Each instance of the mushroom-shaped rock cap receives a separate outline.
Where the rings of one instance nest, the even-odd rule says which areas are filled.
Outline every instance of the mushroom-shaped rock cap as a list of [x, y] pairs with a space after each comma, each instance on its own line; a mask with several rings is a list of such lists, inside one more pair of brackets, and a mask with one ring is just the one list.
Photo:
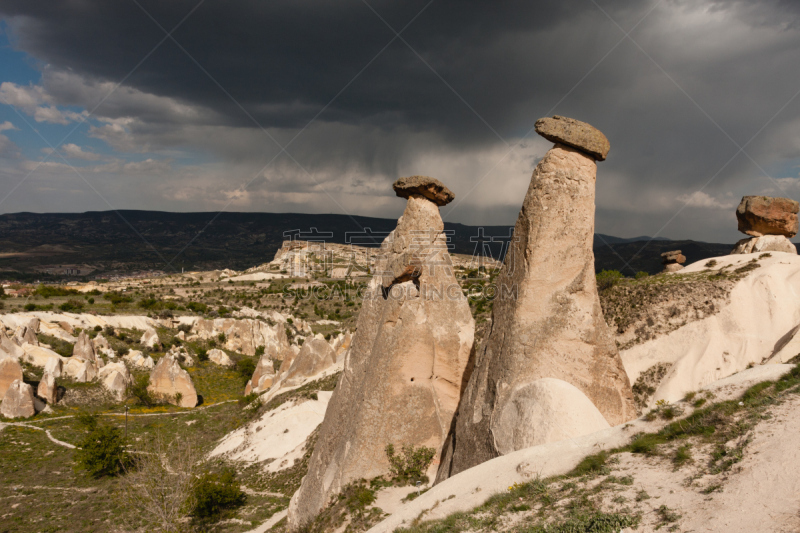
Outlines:
[[535, 129], [538, 134], [555, 143], [560, 143], [577, 149], [601, 161], [605, 160], [610, 148], [610, 144], [606, 136], [590, 124], [565, 117], [556, 115], [551, 118], [540, 118], [535, 124]]
[[783, 235], [790, 238], [796, 235], [798, 231], [798, 211], [800, 211], [800, 204], [792, 199], [761, 196], [744, 196], [737, 209], [738, 230], [751, 236], [758, 237], [765, 235]]
[[429, 176], [413, 176], [400, 178], [393, 184], [393, 188], [398, 197], [408, 198], [413, 194], [418, 194], [423, 196], [439, 206], [444, 206], [451, 202], [455, 196], [448, 188], [437, 179], [430, 177]]

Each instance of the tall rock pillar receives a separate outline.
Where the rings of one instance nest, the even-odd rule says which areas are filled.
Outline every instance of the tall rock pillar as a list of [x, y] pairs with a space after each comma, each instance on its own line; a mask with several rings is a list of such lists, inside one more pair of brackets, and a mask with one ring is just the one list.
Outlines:
[[295, 528], [312, 520], [344, 486], [357, 479], [368, 479], [390, 473], [385, 447], [390, 443], [398, 450], [404, 445], [433, 448], [437, 453], [427, 475], [432, 479], [437, 474], [441, 449], [449, 432], [465, 380], [464, 375], [473, 345], [474, 323], [469, 306], [454, 275], [438, 207], [453, 200], [453, 194], [437, 180], [420, 176], [399, 179], [394, 185], [397, 195], [409, 199], [395, 230], [383, 241], [376, 263], [376, 273], [368, 286], [358, 320], [356, 332], [339, 381], [331, 399], [303, 483], [291, 500], [288, 517], [290, 527]]
[[491, 330], [484, 347], [479, 354], [459, 407], [454, 432], [450, 434], [437, 480], [441, 480], [500, 455], [531, 446], [600, 429], [623, 422], [636, 416], [630, 384], [624, 369], [612, 333], [604, 321], [596, 286], [593, 250], [596, 160], [604, 160], [610, 146], [604, 135], [590, 125], [560, 116], [537, 121], [536, 131], [556, 144], [542, 159], [534, 171], [497, 283]]

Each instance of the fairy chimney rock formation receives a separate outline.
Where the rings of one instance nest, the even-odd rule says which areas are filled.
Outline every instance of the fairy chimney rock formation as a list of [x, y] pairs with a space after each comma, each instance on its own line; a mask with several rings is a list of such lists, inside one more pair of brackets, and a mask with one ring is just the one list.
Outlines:
[[426, 474], [432, 479], [437, 472], [440, 452], [447, 436], [458, 404], [473, 343], [474, 323], [468, 303], [454, 275], [439, 208], [454, 197], [440, 182], [429, 178], [402, 178], [394, 184], [398, 195], [409, 199], [395, 230], [383, 242], [376, 261], [375, 274], [368, 286], [358, 319], [357, 330], [344, 361], [344, 370], [332, 395], [304, 481], [291, 500], [288, 517], [290, 527], [295, 528], [309, 522], [350, 482], [363, 478], [370, 479], [390, 472], [386, 450], [388, 443], [399, 449], [405, 445], [432, 448], [437, 453]]
[[665, 267], [664, 272], [676, 272], [683, 269], [683, 265], [686, 261], [686, 257], [682, 255], [681, 250], [663, 252], [661, 255], [662, 259], [662, 263]]
[[[593, 405], [609, 425], [619, 424], [636, 417], [631, 387], [616, 346], [614, 336], [604, 320], [597, 291], [592, 247], [594, 230], [596, 159], [604, 159], [609, 147], [600, 141], [605, 136], [587, 124], [558, 117], [539, 121], [537, 131], [547, 131], [547, 139], [558, 133], [558, 142], [542, 159], [534, 171], [496, 286], [491, 328], [484, 346], [476, 357], [474, 368], [461, 400], [453, 432], [448, 439], [437, 480], [442, 480], [495, 457], [538, 444], [569, 432], [553, 429], [561, 420], [557, 410], [541, 407], [541, 398], [551, 397], [552, 380], [559, 380], [573, 387], [558, 387], [569, 392], [570, 404], [577, 410]], [[590, 409], [573, 420], [592, 420], [594, 416]], [[581, 150], [563, 143], [582, 144]]]
[[797, 248], [788, 240], [798, 233], [798, 213], [800, 206], [796, 201], [786, 198], [777, 198], [762, 196], [744, 196], [741, 201], [736, 212], [739, 231], [752, 237], [738, 241], [732, 254], [760, 253], [773, 251], [797, 254]]
[[198, 399], [194, 385], [188, 372], [181, 368], [174, 354], [167, 354], [159, 360], [150, 376], [148, 391], [155, 395], [181, 407], [196, 407]]

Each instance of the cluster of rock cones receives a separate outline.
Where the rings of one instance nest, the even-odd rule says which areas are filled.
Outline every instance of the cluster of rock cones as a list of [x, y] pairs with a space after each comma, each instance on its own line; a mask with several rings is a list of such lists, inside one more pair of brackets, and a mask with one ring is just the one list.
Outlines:
[[396, 228], [383, 242], [374, 278], [369, 286], [341, 378], [333, 394], [302, 484], [291, 500], [288, 518], [293, 529], [311, 521], [349, 483], [390, 473], [386, 445], [425, 447], [437, 452], [427, 476], [440, 481], [497, 456], [542, 443], [556, 441], [622, 423], [637, 416], [631, 388], [611, 332], [604, 320], [597, 291], [592, 246], [594, 227], [596, 161], [605, 159], [611, 146], [605, 136], [589, 124], [558, 116], [538, 120], [535, 131], [555, 143], [534, 171], [496, 287], [491, 329], [481, 351], [474, 350], [474, 323], [468, 303], [454, 275], [438, 208], [452, 201], [455, 195], [436, 179], [420, 176], [399, 179], [393, 186], [398, 196], [409, 199]]

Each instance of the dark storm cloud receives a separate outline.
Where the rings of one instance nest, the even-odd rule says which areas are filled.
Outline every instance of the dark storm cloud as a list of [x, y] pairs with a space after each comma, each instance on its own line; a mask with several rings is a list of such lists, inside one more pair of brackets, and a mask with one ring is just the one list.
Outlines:
[[[292, 154], [314, 177], [300, 173], [291, 160], [249, 191], [265, 187], [280, 193], [321, 194], [314, 210], [338, 210], [321, 191], [389, 191], [384, 183], [406, 168], [435, 174], [452, 185], [463, 204], [451, 212], [454, 221], [492, 223], [513, 222], [534, 162], [531, 151], [514, 164], [514, 176], [491, 174], [491, 168], [517, 140], [528, 133], [536, 118], [552, 112], [589, 121], [610, 138], [613, 151], [598, 176], [598, 228], [624, 236], [655, 232], [713, 240], [735, 239], [729, 208], [742, 194], [761, 193], [800, 197], [794, 160], [800, 161], [800, 99], [791, 100], [800, 88], [800, 7], [797, 2], [689, 1], [459, 2], [442, 0], [401, 2], [371, 1], [370, 5], [398, 31], [422, 11], [402, 35], [413, 50], [395, 35], [364, 2], [318, 1], [227, 2], [205, 0], [173, 34], [192, 59], [168, 39], [124, 82], [131, 94], [114, 95], [96, 111], [101, 117], [138, 119], [129, 126], [140, 147], [194, 145], [237, 161], [247, 158], [268, 161], [278, 149], [262, 137], [249, 137], [240, 130], [259, 130], [246, 115], [193, 61], [197, 62], [263, 126], [284, 143], [336, 98], [292, 146]], [[90, 0], [46, 3], [0, 0], [0, 11], [8, 20], [16, 45], [47, 64], [45, 86], [57, 103], [92, 107], [104, 94], [86, 87], [121, 80], [165, 35], [134, 1]], [[197, 1], [141, 1], [142, 7], [169, 31], [197, 6]], [[114, 124], [92, 131], [121, 150], [132, 149], [134, 142]], [[459, 159], [476, 154], [488, 162], [478, 170], [458, 169]], [[385, 210], [385, 205], [342, 202], [347, 210]], [[237, 132], [221, 137], [214, 127], [226, 127]], [[300, 196], [299, 204], [313, 202], [312, 196]]]

